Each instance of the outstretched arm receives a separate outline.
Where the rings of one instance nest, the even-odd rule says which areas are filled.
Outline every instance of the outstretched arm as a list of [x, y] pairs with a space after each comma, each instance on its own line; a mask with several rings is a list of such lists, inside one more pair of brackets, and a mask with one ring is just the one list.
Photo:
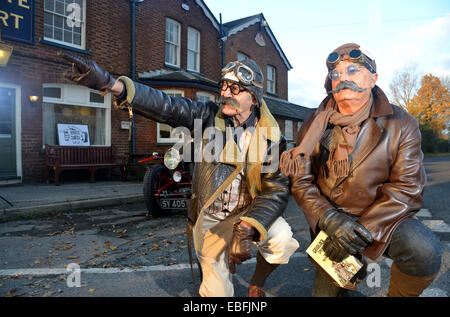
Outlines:
[[64, 74], [65, 77], [79, 84], [99, 91], [103, 94], [111, 92], [116, 98], [115, 102], [117, 106], [127, 105], [132, 107], [134, 112], [159, 122], [166, 123], [174, 127], [181, 126], [186, 127], [191, 131], [194, 127], [194, 119], [201, 119], [202, 122], [217, 110], [217, 105], [211, 102], [206, 103], [193, 101], [187, 98], [174, 98], [160, 91], [145, 85], [137, 83], [127, 77], [123, 76], [116, 80], [106, 71], [101, 68], [93, 61], [87, 60], [79, 56], [64, 52], [60, 52], [57, 54], [72, 64], [71, 71]]

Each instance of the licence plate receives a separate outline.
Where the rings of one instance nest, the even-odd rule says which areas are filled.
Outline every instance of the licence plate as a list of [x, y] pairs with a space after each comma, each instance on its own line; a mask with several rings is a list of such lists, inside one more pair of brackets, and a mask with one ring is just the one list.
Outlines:
[[186, 209], [186, 200], [184, 199], [160, 199], [160, 205], [161, 209]]

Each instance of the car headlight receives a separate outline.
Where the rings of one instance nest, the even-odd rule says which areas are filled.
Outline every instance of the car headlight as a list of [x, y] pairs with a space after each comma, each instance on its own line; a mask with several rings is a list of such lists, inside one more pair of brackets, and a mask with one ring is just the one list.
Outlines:
[[175, 171], [172, 176], [173, 180], [178, 183], [179, 182], [181, 181], [182, 177], [182, 175], [180, 171]]
[[176, 168], [180, 162], [181, 161], [181, 157], [179, 151], [173, 148], [171, 148], [165, 153], [164, 158], [164, 164], [167, 168], [172, 170]]

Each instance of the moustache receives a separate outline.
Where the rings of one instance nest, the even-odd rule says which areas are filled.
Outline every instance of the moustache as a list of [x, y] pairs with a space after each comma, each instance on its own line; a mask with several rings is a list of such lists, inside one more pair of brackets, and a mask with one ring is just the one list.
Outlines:
[[339, 83], [335, 89], [327, 92], [328, 93], [330, 93], [334, 94], [339, 92], [344, 89], [349, 89], [356, 92], [362, 92], [368, 89], [366, 88], [362, 88], [358, 86], [355, 82], [349, 81], [343, 81]]
[[228, 97], [220, 96], [218, 101], [221, 106], [228, 105], [233, 108], [240, 110], [241, 109], [240, 105], [238, 101], [231, 97]]

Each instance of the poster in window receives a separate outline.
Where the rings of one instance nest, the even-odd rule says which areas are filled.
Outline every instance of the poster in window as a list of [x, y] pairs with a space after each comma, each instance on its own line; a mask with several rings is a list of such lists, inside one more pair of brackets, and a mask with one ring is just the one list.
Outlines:
[[84, 124], [57, 124], [58, 133], [59, 141], [59, 145], [66, 146], [90, 146], [90, 142], [88, 125]]

